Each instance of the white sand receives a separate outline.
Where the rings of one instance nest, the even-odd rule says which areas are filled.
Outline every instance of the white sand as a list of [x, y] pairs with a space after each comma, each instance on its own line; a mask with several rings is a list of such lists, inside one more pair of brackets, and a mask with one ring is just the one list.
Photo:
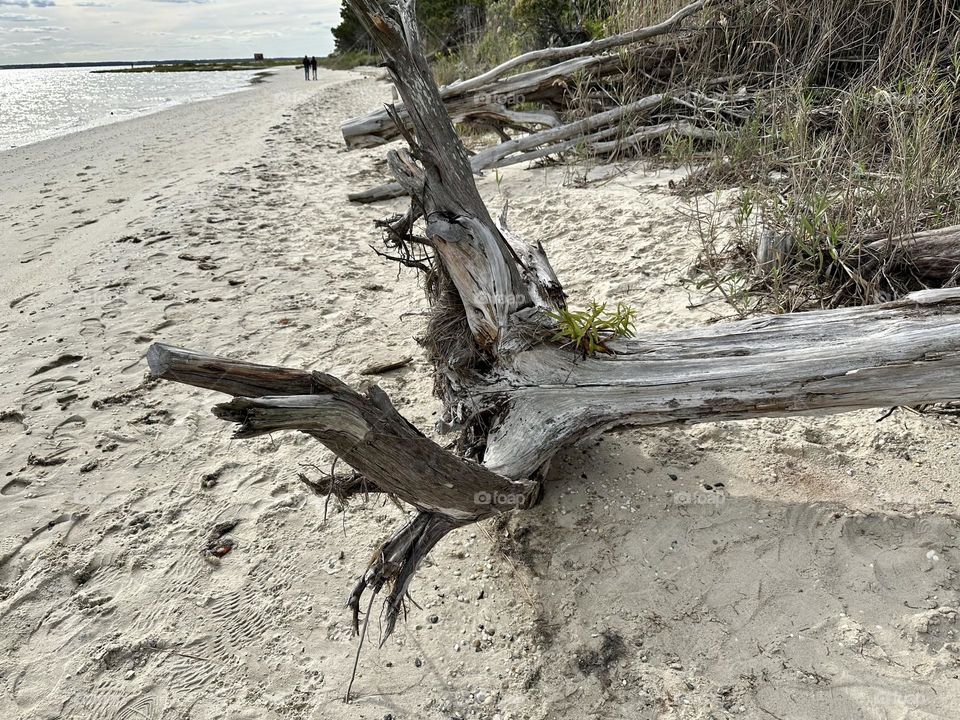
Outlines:
[[[331, 73], [308, 85], [292, 70], [248, 91], [0, 154], [0, 413], [0, 719], [12, 718], [508, 718], [914, 718], [955, 717], [958, 689], [956, 521], [958, 450], [954, 423], [899, 410], [878, 425], [880, 411], [821, 418], [714, 424], [622, 434], [568, 450], [556, 460], [543, 505], [513, 518], [460, 530], [441, 542], [411, 588], [420, 606], [384, 647], [366, 646], [352, 706], [342, 704], [355, 648], [343, 602], [377, 542], [401, 523], [401, 511], [377, 501], [340, 510], [305, 492], [295, 476], [328, 467], [330, 456], [311, 439], [292, 434], [239, 442], [208, 411], [222, 397], [181, 386], [144, 382], [146, 347], [160, 341], [263, 362], [322, 369], [358, 386], [368, 363], [413, 355], [416, 362], [379, 380], [402, 413], [427, 432], [435, 416], [429, 369], [415, 345], [425, 306], [416, 278], [375, 257], [373, 220], [403, 206], [401, 200], [375, 207], [350, 206], [344, 195], [383, 179], [383, 150], [344, 152], [338, 123], [391, 97], [388, 88], [359, 73]], [[719, 302], [689, 310], [691, 298], [678, 283], [697, 252], [685, 204], [665, 190], [666, 179], [631, 170], [581, 188], [579, 169], [513, 170], [479, 181], [491, 206], [510, 198], [512, 226], [544, 243], [571, 298], [625, 300], [639, 309], [644, 330], [698, 324], [725, 310]], [[200, 556], [209, 531], [223, 521], [235, 521], [235, 549], [214, 566]]]

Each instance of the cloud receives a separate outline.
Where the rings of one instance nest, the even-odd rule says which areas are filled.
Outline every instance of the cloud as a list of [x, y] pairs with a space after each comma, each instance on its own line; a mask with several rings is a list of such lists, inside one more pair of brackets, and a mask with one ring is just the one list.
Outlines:
[[57, 39], [51, 36], [43, 36], [28, 41], [5, 43], [3, 47], [14, 49], [20, 48], [27, 49], [45, 45], [49, 43], [56, 42]]
[[15, 6], [23, 8], [31, 7], [42, 8], [55, 6], [55, 0], [0, 0], [0, 6]]
[[59, 32], [66, 31], [68, 28], [61, 26], [26, 26], [0, 27], [0, 32], [15, 33], [21, 34], [24, 33], [33, 34], [40, 33]]
[[[262, 53], [269, 57], [302, 57], [304, 53], [320, 56], [334, 49], [330, 28], [338, 23], [341, 0], [286, 0], [269, 3], [262, 0], [231, 0], [225, 3], [214, 0], [0, 0], [0, 63], [69, 62], [252, 57], [254, 53]], [[10, 44], [10, 40], [27, 41], [55, 35], [59, 40], [40, 49], [26, 43]], [[65, 32], [54, 28], [70, 28]]]

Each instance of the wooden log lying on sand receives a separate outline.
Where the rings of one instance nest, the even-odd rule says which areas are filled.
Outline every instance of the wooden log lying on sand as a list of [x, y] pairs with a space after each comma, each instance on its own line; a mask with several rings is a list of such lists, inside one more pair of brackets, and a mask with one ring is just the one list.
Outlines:
[[[593, 148], [597, 152], [612, 152], [619, 146], [624, 146], [646, 139], [662, 137], [670, 134], [705, 139], [715, 139], [718, 133], [693, 126], [690, 122], [673, 121], [632, 129], [624, 137], [618, 138], [623, 128], [621, 123], [650, 112], [673, 100], [669, 97], [659, 94], [644, 98], [635, 102], [567, 124], [502, 142], [486, 149], [470, 158], [470, 166], [473, 172], [479, 174], [488, 169], [504, 167], [567, 151], [579, 147]], [[400, 184], [393, 182], [348, 195], [351, 202], [368, 203], [403, 196], [407, 192]]]

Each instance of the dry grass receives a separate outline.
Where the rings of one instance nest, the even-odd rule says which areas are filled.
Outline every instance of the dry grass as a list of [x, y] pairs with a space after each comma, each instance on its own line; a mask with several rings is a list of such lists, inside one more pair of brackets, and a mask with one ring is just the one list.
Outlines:
[[[960, 60], [957, 55], [960, 17], [947, 3], [849, 0], [735, 2], [713, 20], [712, 46], [702, 45], [686, 61], [704, 80], [723, 75], [738, 78], [728, 91], [756, 94], [755, 108], [743, 122], [725, 122], [723, 140], [710, 148], [683, 147], [672, 159], [701, 167], [688, 181], [688, 191], [740, 189], [736, 195], [720, 194], [721, 201], [699, 215], [704, 249], [694, 275], [698, 285], [722, 291], [740, 315], [758, 310], [779, 312], [881, 301], [938, 281], [919, 274], [903, 251], [870, 251], [866, 243], [960, 223], [960, 148], [957, 129], [960, 116]], [[772, 240], [785, 250], [779, 262], [758, 263], [758, 250]]]
[[[618, 138], [630, 138], [639, 126], [682, 120], [715, 134], [716, 140], [696, 139], [677, 134], [641, 141], [622, 141], [607, 159], [640, 155], [694, 170], [684, 189], [692, 194], [719, 192], [719, 204], [705, 203], [699, 220], [704, 249], [692, 281], [723, 292], [739, 314], [877, 302], [944, 279], [919, 275], [905, 252], [868, 250], [867, 242], [904, 237], [921, 230], [960, 224], [960, 9], [942, 0], [717, 0], [674, 32], [620, 51], [621, 69], [614, 75], [574, 77], [566, 89], [564, 119], [573, 120], [659, 92], [674, 98], [655, 112], [623, 121]], [[437, 60], [434, 71], [442, 81], [473, 75], [527, 49], [510, 16], [510, 0], [489, 4], [485, 29], [455, 57]], [[686, 5], [689, 0], [609, 0], [603, 33], [613, 33], [657, 23]], [[783, 249], [778, 263], [759, 263], [757, 252], [772, 241]], [[593, 155], [591, 147], [566, 152], [566, 156]]]

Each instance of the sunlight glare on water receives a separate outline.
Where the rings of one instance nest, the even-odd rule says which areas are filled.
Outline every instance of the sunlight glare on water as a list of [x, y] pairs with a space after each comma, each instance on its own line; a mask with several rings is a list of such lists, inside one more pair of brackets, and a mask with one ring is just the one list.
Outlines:
[[153, 112], [175, 105], [204, 99], [247, 88], [256, 71], [133, 73], [93, 73], [90, 68], [54, 68], [50, 69], [0, 69], [0, 151], [25, 145], [72, 132]]

